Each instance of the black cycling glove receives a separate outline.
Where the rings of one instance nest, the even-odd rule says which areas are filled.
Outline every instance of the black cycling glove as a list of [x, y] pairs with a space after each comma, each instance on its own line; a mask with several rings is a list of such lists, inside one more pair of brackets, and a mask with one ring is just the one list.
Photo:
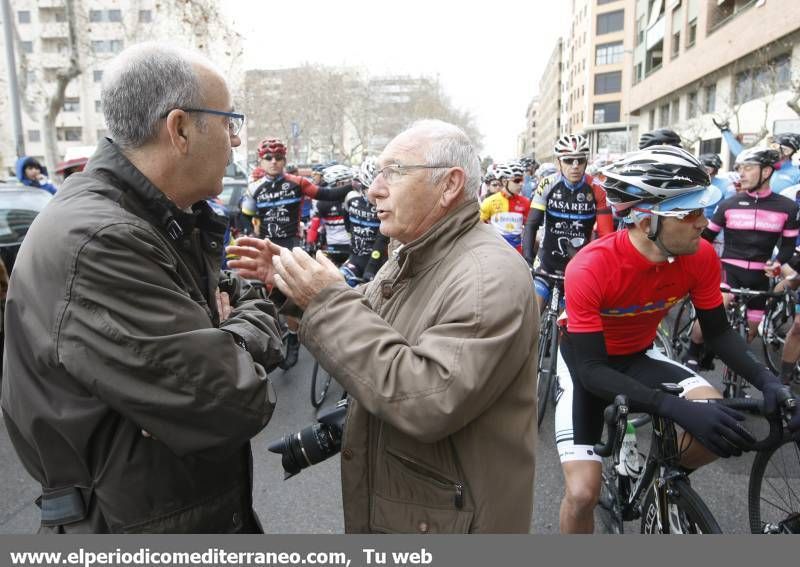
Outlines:
[[696, 402], [670, 395], [664, 395], [659, 402], [657, 414], [671, 419], [682, 427], [705, 447], [721, 457], [740, 456], [743, 449], [748, 449], [755, 440], [752, 436], [739, 422], [744, 421], [746, 417], [737, 411], [720, 404]]

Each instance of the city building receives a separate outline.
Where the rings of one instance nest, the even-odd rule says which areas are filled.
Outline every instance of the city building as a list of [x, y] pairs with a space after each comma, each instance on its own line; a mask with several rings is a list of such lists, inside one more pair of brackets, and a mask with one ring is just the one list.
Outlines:
[[693, 152], [719, 154], [729, 168], [733, 157], [712, 120], [727, 121], [745, 145], [760, 143], [770, 134], [786, 131], [800, 132], [800, 114], [787, 105], [800, 83], [800, 2], [791, 0], [636, 0], [633, 63], [634, 74], [630, 95], [630, 108], [636, 134], [662, 127], [674, 128], [682, 137], [685, 146]]
[[[226, 61], [218, 52], [236, 53], [235, 36], [228, 36], [225, 24], [217, 20], [210, 24], [204, 20], [214, 5], [188, 7], [182, 2], [159, 0], [83, 0], [69, 4], [80, 10], [76, 15], [76, 44], [81, 71], [67, 86], [60, 112], [55, 121], [57, 154], [54, 159], [61, 160], [69, 148], [93, 146], [107, 133], [100, 101], [100, 93], [104, 67], [110, 59], [130, 45], [158, 37], [170, 37], [174, 41], [181, 39], [188, 46], [200, 41], [218, 64]], [[15, 29], [15, 53], [22, 111], [23, 135], [26, 153], [45, 162], [45, 134], [42, 117], [54, 87], [55, 74], [69, 67], [71, 50], [65, 0], [13, 0], [12, 5], [13, 25]], [[0, 124], [0, 158], [3, 169], [12, 168], [16, 160], [12, 122], [8, 106], [4, 104]], [[5, 56], [0, 63], [0, 83], [5, 98], [9, 96]], [[213, 25], [219, 37], [209, 40], [200, 36], [209, 25]], [[234, 74], [235, 69], [225, 69], [228, 75]], [[217, 44], [225, 46], [221, 51]]]
[[537, 136], [537, 131], [538, 115], [540, 104], [540, 96], [534, 96], [528, 106], [526, 114], [526, 128], [521, 134], [518, 146], [518, 155], [526, 155], [533, 154], [535, 151]]
[[539, 103], [537, 111], [537, 135], [535, 141], [534, 153], [539, 163], [554, 162], [553, 148], [555, 140], [560, 136], [561, 114], [561, 86], [563, 41], [559, 38], [549, 59], [539, 83]]
[[572, 0], [573, 19], [568, 36], [564, 40], [562, 75], [561, 123], [560, 128], [561, 133], [582, 133], [588, 136], [592, 151], [595, 155], [611, 158], [621, 155], [630, 147], [627, 90], [622, 86], [630, 84], [630, 59], [632, 35], [625, 32], [633, 25], [633, 0]]

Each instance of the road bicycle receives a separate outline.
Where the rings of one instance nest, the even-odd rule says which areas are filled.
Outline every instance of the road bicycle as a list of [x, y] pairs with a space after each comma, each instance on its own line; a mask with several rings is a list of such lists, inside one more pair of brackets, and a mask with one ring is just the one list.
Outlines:
[[551, 293], [549, 301], [540, 319], [538, 346], [537, 373], [537, 400], [538, 418], [537, 424], [540, 428], [549, 405], [555, 406], [558, 393], [558, 381], [556, 376], [559, 332], [557, 320], [563, 304], [563, 286], [564, 276], [536, 270], [533, 275], [544, 279], [550, 284]]
[[[640, 531], [646, 534], [689, 534], [722, 533], [719, 525], [707, 506], [691, 486], [686, 469], [680, 466], [681, 452], [678, 435], [673, 420], [652, 414], [652, 432], [650, 449], [639, 475], [621, 474], [617, 466], [627, 457], [623, 452], [623, 440], [628, 426], [629, 410], [626, 396], [618, 395], [603, 413], [608, 435], [606, 442], [595, 445], [594, 451], [604, 458], [598, 512], [604, 532], [619, 534], [624, 533], [624, 522], [641, 519]], [[770, 427], [767, 437], [755, 443], [750, 449], [765, 451], [778, 445], [782, 437], [782, 423], [779, 416], [767, 416]], [[763, 401], [744, 398], [723, 400], [709, 400], [708, 403], [722, 403], [732, 408], [763, 412]], [[782, 388], [779, 400], [783, 412], [793, 411], [794, 400], [788, 388]], [[660, 389], [668, 395], [679, 395], [683, 388], [677, 384], [663, 383]]]

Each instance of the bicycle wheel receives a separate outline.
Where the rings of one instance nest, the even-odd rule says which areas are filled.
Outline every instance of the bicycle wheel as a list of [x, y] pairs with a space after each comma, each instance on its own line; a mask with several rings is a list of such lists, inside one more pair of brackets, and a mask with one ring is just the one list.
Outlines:
[[628, 477], [620, 477], [613, 469], [613, 464], [610, 458], [605, 458], [603, 462], [603, 467], [601, 485], [601, 490], [596, 511], [599, 522], [599, 533], [619, 535], [624, 533], [624, 524], [620, 507], [619, 497], [627, 498], [629, 482]]
[[688, 298], [681, 302], [674, 321], [670, 337], [670, 344], [674, 360], [679, 360], [688, 349], [689, 345], [691, 329], [695, 319], [695, 313], [693, 305]]
[[786, 336], [793, 323], [794, 313], [794, 301], [790, 299], [788, 305], [784, 299], [777, 300], [767, 312], [765, 318], [761, 335], [762, 343], [766, 362], [771, 371], [775, 373], [780, 373], [781, 369], [781, 358]]
[[748, 509], [751, 533], [765, 534], [800, 534], [800, 442], [788, 440], [777, 447], [757, 453], [752, 465], [748, 491]]
[[324, 401], [331, 384], [332, 379], [330, 374], [321, 367], [317, 361], [315, 361], [312, 373], [311, 390], [311, 403], [314, 408], [319, 408]]
[[544, 416], [546, 412], [551, 385], [552, 376], [550, 373], [545, 361], [549, 352], [551, 329], [548, 318], [545, 323], [540, 332], [537, 371], [537, 407], [538, 411], [537, 422], [537, 426], [541, 426]]
[[672, 349], [671, 342], [661, 324], [659, 324], [654, 342], [655, 348], [661, 352], [666, 357], [670, 359], [674, 359], [674, 354]]
[[685, 479], [677, 478], [669, 482], [663, 489], [666, 495], [668, 525], [663, 527], [659, 512], [659, 504], [655, 496], [655, 483], [649, 488], [642, 507], [641, 533], [646, 534], [717, 534], [722, 532], [717, 522], [703, 501]]
[[559, 337], [556, 319], [554, 317], [551, 326], [549, 350], [548, 373], [550, 384], [547, 393], [551, 405], [555, 407], [558, 390], [557, 363], [558, 355], [558, 345]]

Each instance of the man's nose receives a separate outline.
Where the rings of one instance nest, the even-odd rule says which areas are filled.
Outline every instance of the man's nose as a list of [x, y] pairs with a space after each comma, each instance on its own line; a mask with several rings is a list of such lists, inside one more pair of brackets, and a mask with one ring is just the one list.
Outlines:
[[379, 197], [385, 197], [387, 194], [387, 190], [386, 185], [384, 181], [380, 175], [374, 179], [367, 192], [367, 197], [370, 202], [374, 204]]

